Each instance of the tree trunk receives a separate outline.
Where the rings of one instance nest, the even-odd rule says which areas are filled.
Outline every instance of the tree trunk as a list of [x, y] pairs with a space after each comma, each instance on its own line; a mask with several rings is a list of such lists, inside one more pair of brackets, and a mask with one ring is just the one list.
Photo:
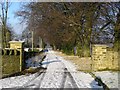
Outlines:
[[77, 46], [75, 46], [74, 49], [74, 54], [76, 57], [77, 53]]

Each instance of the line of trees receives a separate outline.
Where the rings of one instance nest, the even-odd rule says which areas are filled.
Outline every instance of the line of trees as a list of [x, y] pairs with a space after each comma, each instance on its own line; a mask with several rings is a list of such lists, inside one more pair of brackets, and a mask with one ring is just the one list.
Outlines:
[[58, 2], [51, 3], [45, 2], [47, 3], [35, 2], [33, 2], [23, 5], [24, 8], [20, 11], [16, 12], [16, 15], [21, 17], [26, 21], [28, 26], [27, 28], [30, 30], [34, 30], [35, 33], [34, 38], [36, 38], [40, 35], [43, 39], [45, 43], [49, 43], [50, 44], [58, 49], [65, 51], [63, 52], [68, 52], [72, 53], [73, 52], [73, 48], [75, 49], [77, 48], [78, 49], [78, 53], [83, 56], [88, 56], [90, 55], [91, 45], [94, 43], [104, 44], [107, 43], [118, 43], [116, 44], [117, 46], [120, 42], [119, 38], [120, 36], [120, 4], [119, 2], [115, 3], [103, 2], [88, 2], [66, 2], [56, 3]]

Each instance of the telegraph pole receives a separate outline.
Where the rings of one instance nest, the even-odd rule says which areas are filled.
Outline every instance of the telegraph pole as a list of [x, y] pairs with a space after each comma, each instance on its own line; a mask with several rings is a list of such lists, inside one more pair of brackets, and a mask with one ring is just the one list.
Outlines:
[[39, 35], [39, 48], [43, 49], [42, 48], [42, 39]]
[[33, 33], [34, 34], [32, 29], [32, 52], [34, 48], [34, 41], [33, 43], [34, 39]]

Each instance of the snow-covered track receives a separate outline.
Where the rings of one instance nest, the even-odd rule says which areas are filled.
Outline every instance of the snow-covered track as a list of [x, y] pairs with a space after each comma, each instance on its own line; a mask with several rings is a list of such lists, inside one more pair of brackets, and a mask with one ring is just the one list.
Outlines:
[[34, 77], [24, 84], [23, 86], [15, 87], [13, 87], [17, 89], [15, 90], [18, 90], [22, 88], [27, 88], [29, 86], [30, 82], [31, 82], [36, 79], [41, 75], [43, 75], [44, 76], [46, 72], [46, 68], [43, 69], [43, 68], [38, 72], [36, 73]]

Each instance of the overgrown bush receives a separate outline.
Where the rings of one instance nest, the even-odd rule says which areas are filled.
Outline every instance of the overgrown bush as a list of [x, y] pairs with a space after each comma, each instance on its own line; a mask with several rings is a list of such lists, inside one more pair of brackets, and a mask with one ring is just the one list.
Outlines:
[[89, 46], [85, 45], [83, 47], [80, 45], [78, 45], [77, 48], [77, 55], [81, 57], [90, 57], [90, 50]]
[[120, 50], [120, 41], [115, 43], [114, 44], [113, 50], [119, 52]]
[[[90, 57], [90, 47], [87, 45], [83, 45], [83, 47], [79, 44], [75, 47], [77, 47], [77, 55], [81, 57]], [[74, 45], [72, 44], [69, 44], [62, 46], [62, 52], [68, 55], [73, 55], [74, 53]]]
[[72, 55], [73, 53], [73, 46], [69, 44], [70, 45], [66, 45], [62, 47], [62, 52], [68, 55]]

